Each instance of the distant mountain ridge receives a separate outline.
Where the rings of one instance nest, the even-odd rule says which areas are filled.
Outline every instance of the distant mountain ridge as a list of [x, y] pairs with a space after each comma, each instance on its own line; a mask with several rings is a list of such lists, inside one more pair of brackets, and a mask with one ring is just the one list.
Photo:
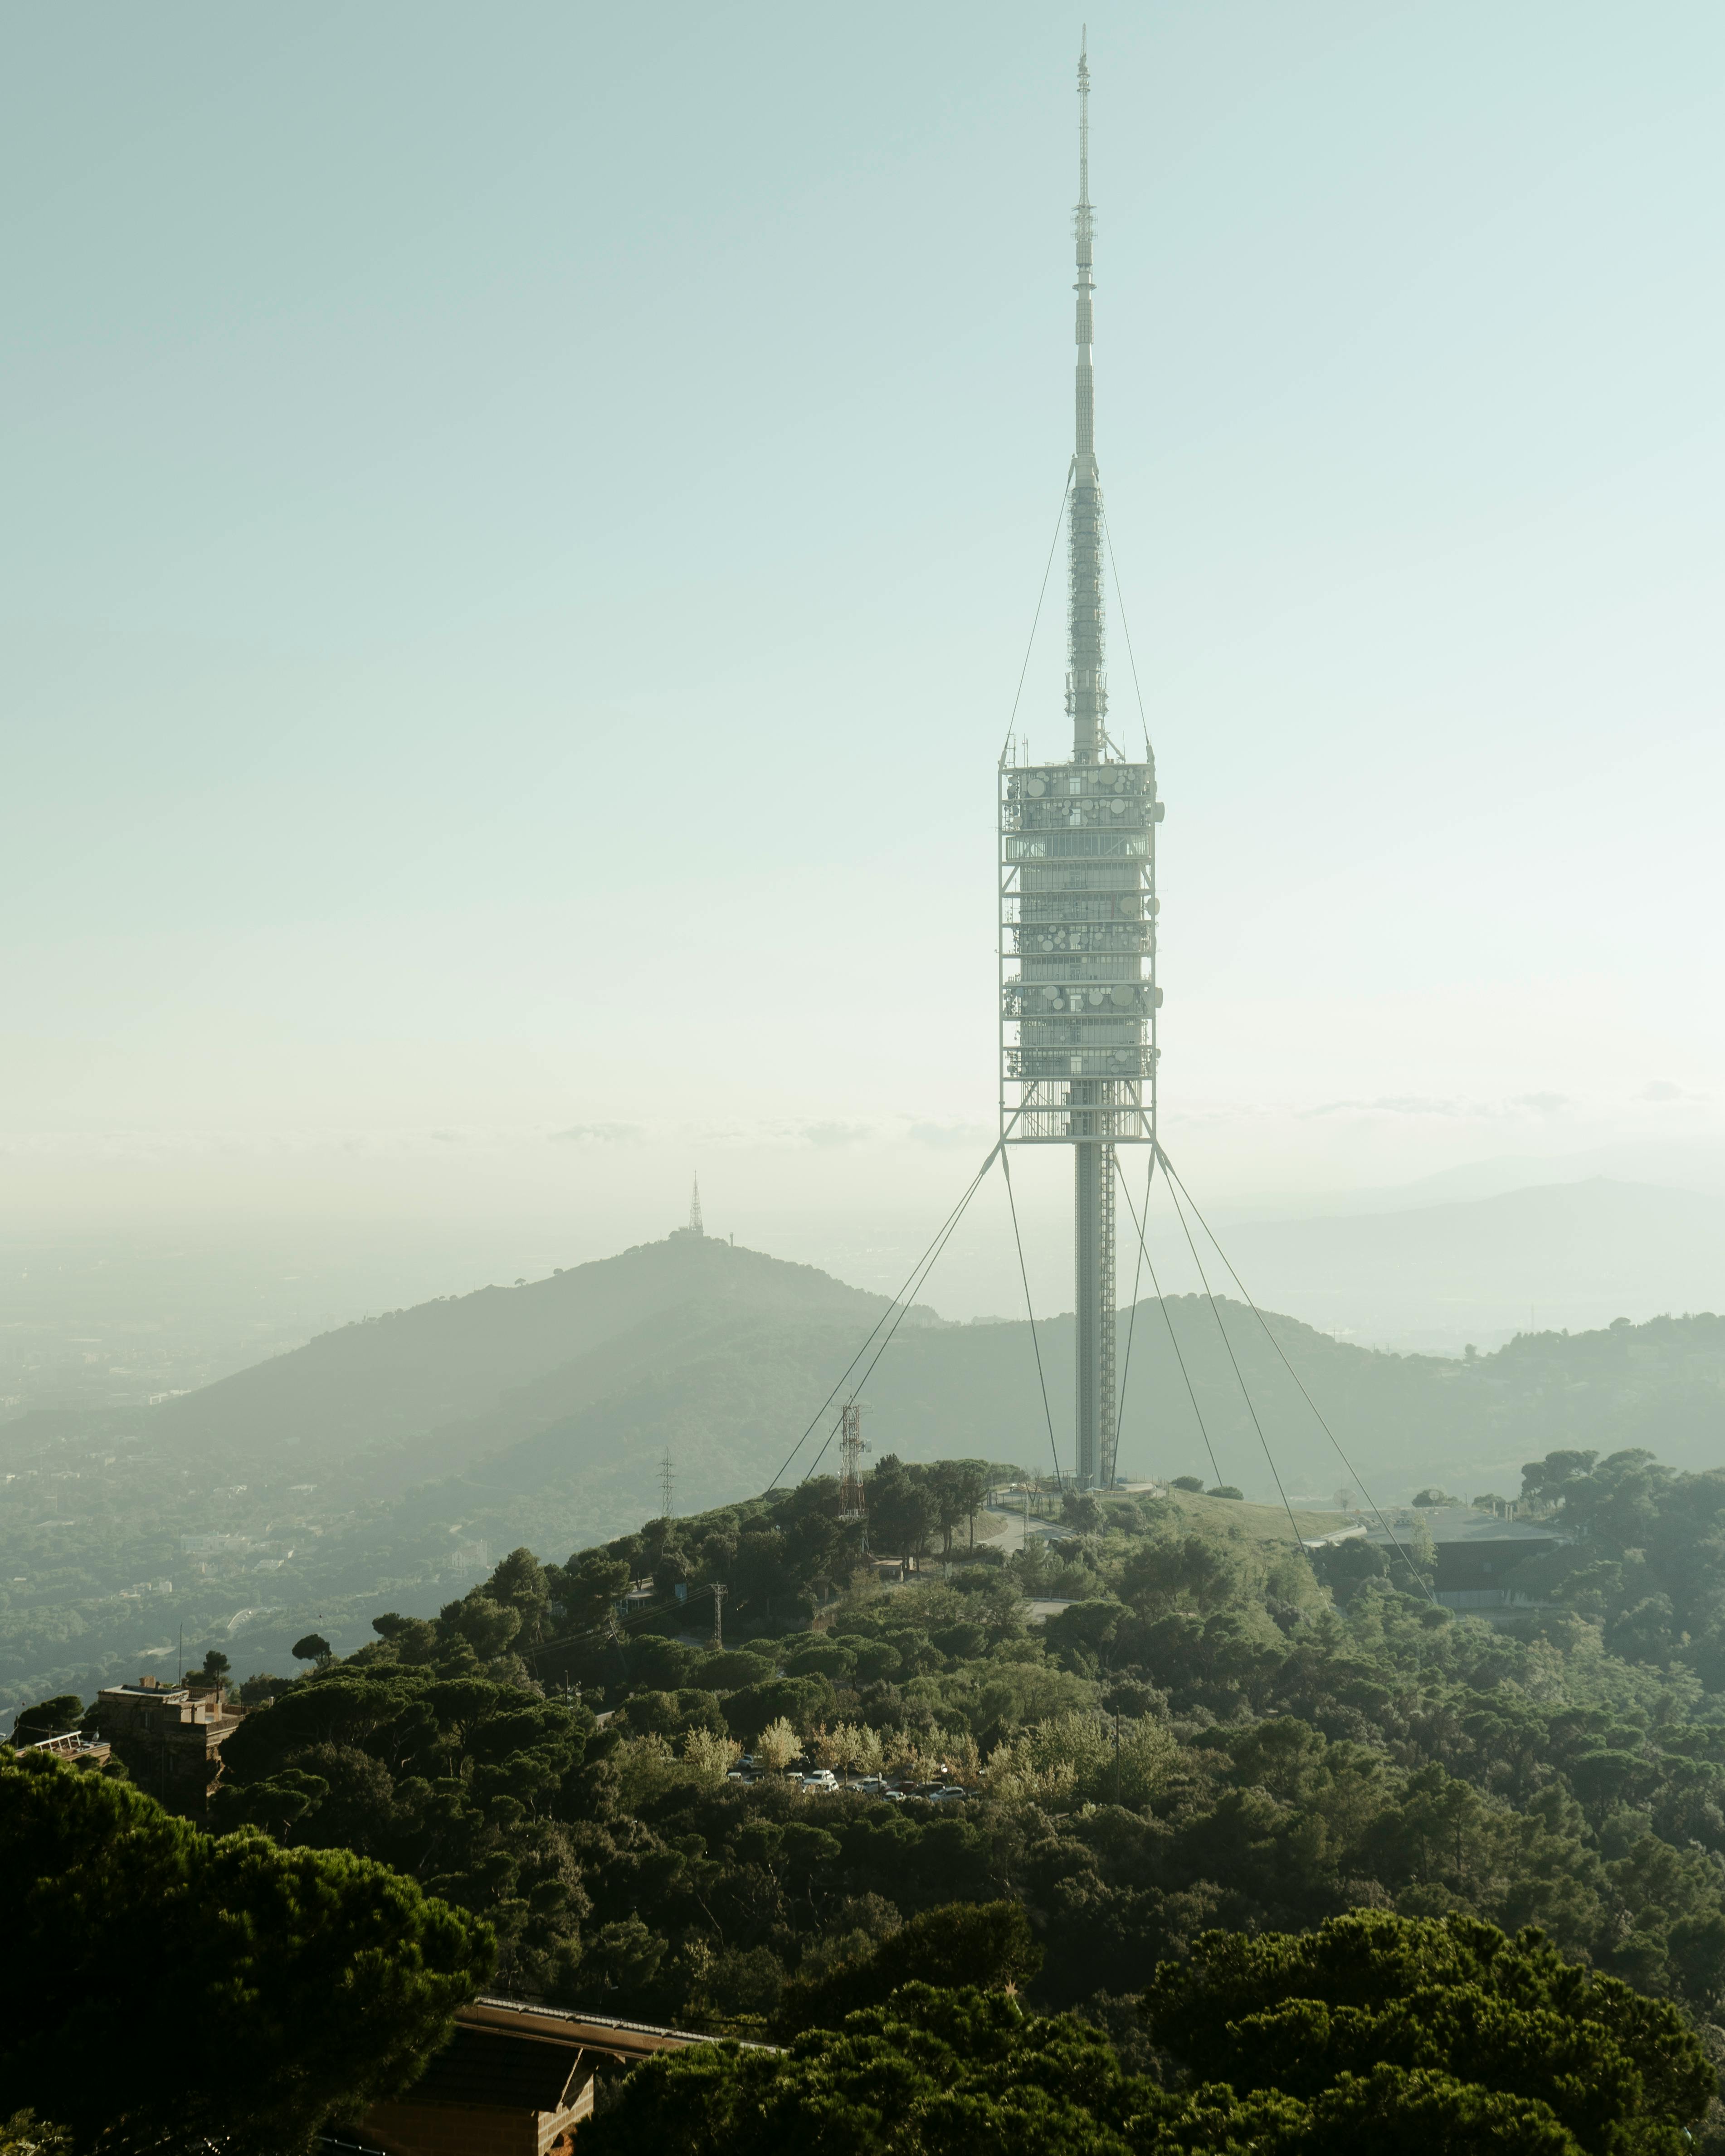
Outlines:
[[1222, 1230], [1224, 1240], [1257, 1299], [1355, 1338], [1397, 1338], [1458, 1349], [1465, 1338], [1495, 1342], [1511, 1331], [1543, 1327], [1583, 1328], [1608, 1324], [1615, 1316], [1725, 1309], [1725, 1197], [1596, 1176], [1580, 1182], [1540, 1184], [1486, 1196], [1429, 1202], [1394, 1211], [1350, 1210], [1318, 1216], [1237, 1221]]
[[[793, 1450], [889, 1303], [814, 1269], [682, 1232], [525, 1286], [485, 1289], [341, 1329], [157, 1410], [159, 1437], [249, 1472], [293, 1473], [429, 1518], [448, 1510], [449, 1482], [513, 1516], [549, 1492], [609, 1522], [651, 1509], [661, 1455], [670, 1450], [684, 1505], [710, 1505], [812, 1467], [829, 1433], [823, 1421], [793, 1458]], [[1198, 1474], [1270, 1495], [1276, 1481], [1326, 1498], [1358, 1474], [1377, 1495], [1444, 1476], [1514, 1481], [1520, 1462], [1582, 1425], [1636, 1424], [1593, 1353], [1552, 1334], [1473, 1361], [1363, 1349], [1281, 1314], [1264, 1322], [1237, 1301], [1193, 1295], [1147, 1301], [1122, 1320], [1122, 1471]], [[875, 1452], [1014, 1458], [1039, 1472], [1070, 1456], [1071, 1319], [949, 1324], [920, 1309], [901, 1327], [863, 1394], [865, 1433]], [[1686, 1404], [1656, 1449], [1684, 1465], [1697, 1434], [1725, 1460], [1725, 1421], [1708, 1418], [1725, 1376], [1725, 1321], [1672, 1354]], [[1377, 1241], [1380, 1263], [1392, 1261], [1397, 1215], [1336, 1224]], [[1565, 1193], [1547, 1189], [1484, 1203], [1522, 1211], [1526, 1197], [1562, 1224]], [[1630, 1374], [1641, 1416], [1655, 1373], [1638, 1364]], [[1625, 1363], [1622, 1341], [1606, 1332], [1604, 1363]], [[1573, 1379], [1553, 1380], [1552, 1363], [1576, 1364]]]
[[[550, 1420], [627, 1388], [639, 1369], [686, 1358], [691, 1342], [773, 1318], [867, 1332], [889, 1298], [846, 1286], [819, 1270], [684, 1232], [515, 1287], [490, 1286], [348, 1325], [159, 1408], [156, 1421], [165, 1440], [197, 1445], [296, 1448], [305, 1466], [362, 1471], [369, 1487], [396, 1490], [531, 1432]], [[906, 1323], [937, 1323], [931, 1312], [917, 1310]]]
[[[707, 1510], [830, 1467], [829, 1399], [889, 1304], [812, 1267], [682, 1234], [516, 1288], [490, 1287], [341, 1329], [155, 1409], [36, 1413], [0, 1425], [0, 1666], [48, 1696], [137, 1659], [173, 1656], [178, 1640], [245, 1638], [261, 1666], [283, 1667], [293, 1640], [392, 1609], [432, 1612], [520, 1543], [559, 1555], [631, 1529], [661, 1510], [661, 1465], [669, 1454], [676, 1512]], [[1725, 1465], [1725, 1317], [1698, 1316], [1528, 1335], [1472, 1358], [1365, 1349], [1282, 1315], [1196, 1293], [1146, 1301], [1122, 1317], [1121, 1471], [1236, 1485], [1255, 1499], [1328, 1508], [1343, 1491], [1394, 1504], [1431, 1483], [1463, 1496], [1517, 1491], [1522, 1463], [1554, 1449], [1644, 1446], [1680, 1469]], [[900, 1327], [860, 1395], [871, 1458], [975, 1456], [1043, 1471], [1071, 1459], [1072, 1321], [947, 1322], [918, 1310]]]

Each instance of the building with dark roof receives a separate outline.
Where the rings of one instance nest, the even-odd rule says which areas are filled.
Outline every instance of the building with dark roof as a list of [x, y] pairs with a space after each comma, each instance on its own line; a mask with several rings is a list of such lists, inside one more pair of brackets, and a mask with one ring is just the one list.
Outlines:
[[323, 2146], [335, 2156], [346, 2150], [356, 2156], [572, 2156], [575, 2128], [593, 2112], [594, 2071], [603, 2063], [632, 2065], [658, 2052], [711, 2041], [701, 2035], [489, 1996], [459, 2010], [453, 2035], [415, 2085], [397, 2099], [372, 2106], [357, 2127], [326, 2134]]
[[1505, 1585], [1506, 1576], [1526, 1561], [1573, 1541], [1567, 1532], [1524, 1518], [1505, 1517], [1460, 1504], [1390, 1513], [1389, 1527], [1375, 1523], [1368, 1529], [1367, 1539], [1373, 1544], [1389, 1549], [1393, 1529], [1398, 1540], [1416, 1532], [1415, 1522], [1429, 1534], [1435, 1549], [1435, 1591], [1440, 1604], [1456, 1610], [1487, 1611], [1495, 1609], [1537, 1606], [1535, 1598]]

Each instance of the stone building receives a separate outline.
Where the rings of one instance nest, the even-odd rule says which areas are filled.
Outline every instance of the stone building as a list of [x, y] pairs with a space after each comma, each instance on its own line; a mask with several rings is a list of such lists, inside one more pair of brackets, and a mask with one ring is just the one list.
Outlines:
[[220, 1779], [222, 1745], [239, 1723], [243, 1712], [228, 1706], [223, 1687], [194, 1689], [188, 1684], [144, 1675], [138, 1681], [102, 1688], [89, 1718], [125, 1764], [135, 1784], [177, 1810], [202, 1810]]

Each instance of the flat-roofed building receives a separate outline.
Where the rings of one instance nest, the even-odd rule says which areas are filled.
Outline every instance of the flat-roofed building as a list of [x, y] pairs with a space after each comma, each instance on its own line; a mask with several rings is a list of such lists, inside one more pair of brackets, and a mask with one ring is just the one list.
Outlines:
[[228, 1706], [223, 1687], [197, 1687], [146, 1675], [136, 1681], [103, 1688], [98, 1694], [93, 1717], [96, 1728], [119, 1753], [137, 1784], [151, 1794], [180, 1804], [202, 1805], [221, 1779], [221, 1746], [243, 1719], [242, 1712]]
[[[1389, 1548], [1392, 1529], [1399, 1540], [1414, 1532], [1416, 1521], [1430, 1536], [1435, 1551], [1434, 1589], [1440, 1604], [1454, 1609], [1486, 1611], [1496, 1609], [1537, 1606], [1536, 1599], [1505, 1584], [1507, 1576], [1528, 1559], [1570, 1543], [1574, 1538], [1564, 1532], [1532, 1521], [1459, 1504], [1389, 1513], [1389, 1528], [1373, 1522], [1365, 1538], [1384, 1549]], [[1395, 1526], [1399, 1516], [1407, 1522], [1404, 1527]]]
[[333, 2130], [323, 2138], [326, 2150], [360, 2152], [360, 2156], [572, 2156], [576, 2128], [593, 2112], [595, 2070], [603, 2063], [632, 2065], [656, 2053], [713, 2040], [696, 2034], [489, 1996], [458, 2010], [454, 2034], [415, 2085], [397, 2099], [372, 2106], [354, 2128]]

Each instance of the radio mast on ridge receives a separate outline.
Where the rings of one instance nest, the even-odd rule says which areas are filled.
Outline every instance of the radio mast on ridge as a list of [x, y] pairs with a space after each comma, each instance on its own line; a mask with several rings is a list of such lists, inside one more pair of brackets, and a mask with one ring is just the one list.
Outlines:
[[1093, 217], [1089, 192], [1089, 70], [1084, 46], [1078, 61], [1080, 197], [1076, 208], [1075, 444], [1067, 495], [1069, 605], [1065, 706], [1073, 727], [1070, 762], [1028, 765], [1011, 741], [999, 769], [1000, 1130], [1003, 1143], [1070, 1145], [1075, 1164], [1076, 1483], [1081, 1490], [1107, 1486], [1114, 1481], [1117, 1424], [1114, 1187], [1117, 1145], [1156, 1143], [1157, 1012], [1162, 998], [1155, 979], [1155, 828], [1163, 815], [1147, 738], [1142, 762], [1127, 761], [1107, 734], [1103, 590], [1104, 513], [1095, 439]]

